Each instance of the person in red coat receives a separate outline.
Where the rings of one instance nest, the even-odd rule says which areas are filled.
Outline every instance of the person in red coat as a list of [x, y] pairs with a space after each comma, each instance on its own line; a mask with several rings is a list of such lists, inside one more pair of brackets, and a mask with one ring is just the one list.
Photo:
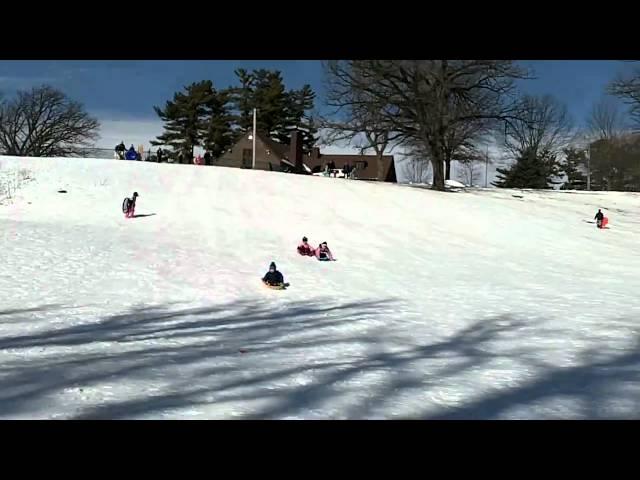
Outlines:
[[300, 255], [307, 256], [314, 256], [315, 252], [315, 250], [308, 244], [308, 240], [306, 236], [302, 238], [302, 241], [297, 248], [297, 250]]

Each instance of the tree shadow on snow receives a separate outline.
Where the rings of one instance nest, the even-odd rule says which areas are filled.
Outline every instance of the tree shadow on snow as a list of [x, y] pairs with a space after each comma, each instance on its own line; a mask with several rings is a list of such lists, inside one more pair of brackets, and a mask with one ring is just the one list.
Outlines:
[[152, 213], [150, 214], [136, 214], [131, 217], [133, 218], [142, 218], [156, 216], [156, 213]]
[[[535, 342], [517, 349], [499, 349], [495, 345], [509, 345], [509, 339], [528, 335], [535, 324], [506, 315], [476, 320], [448, 337], [422, 345], [401, 338], [395, 343], [387, 326], [393, 321], [399, 306], [393, 299], [364, 303], [344, 303], [336, 305], [300, 302], [273, 309], [258, 302], [245, 301], [204, 308], [173, 310], [166, 306], [134, 309], [128, 313], [106, 317], [96, 322], [10, 337], [0, 337], [0, 352], [19, 353], [0, 364], [0, 417], [60, 413], [81, 419], [177, 417], [187, 408], [212, 418], [270, 419], [295, 417], [308, 418], [499, 418], [523, 407], [534, 413], [543, 402], [566, 398], [579, 405], [582, 418], [610, 418], [609, 401], [628, 402], [624, 413], [630, 418], [640, 413], [639, 402], [622, 388], [640, 380], [640, 339], [634, 348], [619, 352], [584, 352], [579, 365], [561, 368], [541, 363]], [[430, 398], [446, 389], [464, 390], [467, 382], [500, 361], [520, 362], [537, 374], [509, 388], [487, 385], [484, 395], [472, 395], [450, 406], [422, 408], [420, 399]], [[54, 398], [67, 409], [61, 412], [43, 410]], [[127, 388], [126, 394], [99, 397], [107, 389]], [[410, 413], [402, 408], [413, 399], [414, 406]], [[550, 331], [545, 334], [551, 337], [567, 333]], [[83, 390], [94, 389], [89, 401]], [[543, 412], [533, 418], [550, 416]], [[69, 402], [59, 401], [66, 394]]]
[[63, 308], [63, 306], [58, 304], [46, 304], [38, 307], [20, 309], [0, 310], [0, 317], [5, 316], [30, 313], [41, 312], [53, 309]]

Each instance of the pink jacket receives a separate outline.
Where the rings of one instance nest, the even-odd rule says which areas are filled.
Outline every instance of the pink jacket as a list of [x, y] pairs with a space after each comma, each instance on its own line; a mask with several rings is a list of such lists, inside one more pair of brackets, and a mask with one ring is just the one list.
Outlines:
[[321, 253], [325, 253], [330, 260], [333, 261], [334, 259], [332, 254], [329, 248], [328, 247], [322, 248], [323, 247], [318, 247], [315, 251], [315, 256], [319, 259], [320, 259], [320, 255]]

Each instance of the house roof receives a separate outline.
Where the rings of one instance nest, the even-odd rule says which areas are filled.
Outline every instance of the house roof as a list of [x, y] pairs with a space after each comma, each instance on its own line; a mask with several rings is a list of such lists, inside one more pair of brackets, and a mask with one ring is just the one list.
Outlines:
[[[282, 162], [292, 167], [296, 167], [289, 159], [290, 148], [289, 145], [279, 143], [270, 138], [269, 136], [262, 132], [257, 132], [256, 136], [264, 143], [267, 148], [268, 148], [278, 156]], [[303, 158], [303, 167], [309, 172], [311, 172], [311, 168], [305, 163]]]
[[289, 149], [288, 145], [278, 143], [273, 140], [267, 135], [261, 132], [257, 132], [256, 136], [272, 151], [282, 159], [288, 158]]

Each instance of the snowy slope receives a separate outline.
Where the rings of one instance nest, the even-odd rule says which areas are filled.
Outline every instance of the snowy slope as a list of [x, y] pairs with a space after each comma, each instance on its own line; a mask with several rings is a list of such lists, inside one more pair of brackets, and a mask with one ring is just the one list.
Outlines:
[[[616, 193], [529, 192], [469, 190], [443, 194], [417, 188], [256, 171], [101, 160], [0, 158], [0, 173], [28, 168], [36, 179], [21, 186], [14, 200], [0, 207], [0, 418], [640, 418], [640, 195]], [[298, 256], [294, 248], [304, 234], [316, 244], [326, 240], [339, 261], [327, 264]], [[286, 292], [269, 291], [258, 282], [273, 259], [292, 287]], [[151, 215], [126, 221], [120, 211], [123, 197], [140, 192], [136, 214]], [[589, 222], [599, 207], [610, 216], [611, 229], [599, 231]]]

